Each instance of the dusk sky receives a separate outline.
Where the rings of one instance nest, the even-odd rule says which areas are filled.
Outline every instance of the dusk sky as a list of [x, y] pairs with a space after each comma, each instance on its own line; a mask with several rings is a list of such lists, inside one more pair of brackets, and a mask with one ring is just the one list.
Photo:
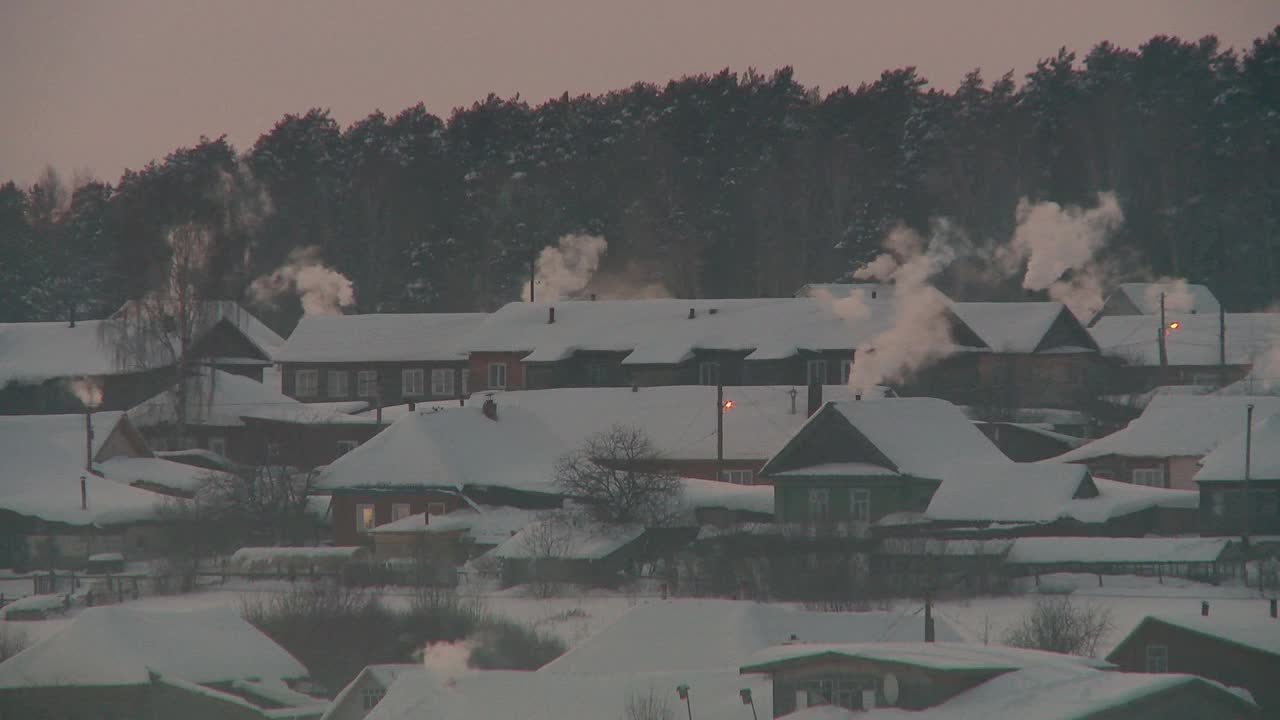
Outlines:
[[345, 126], [378, 108], [391, 114], [420, 101], [441, 117], [492, 92], [537, 103], [557, 94], [598, 93], [640, 81], [662, 82], [676, 76], [753, 66], [765, 72], [792, 64], [800, 81], [825, 91], [876, 79], [883, 69], [913, 65], [936, 86], [951, 90], [966, 71], [980, 66], [989, 79], [1013, 69], [1019, 78], [1062, 45], [1082, 52], [1103, 39], [1130, 48], [1161, 32], [1189, 38], [1215, 33], [1224, 45], [1242, 49], [1280, 23], [1280, 0], [937, 0], [634, 0], [624, 3], [601, 0], [471, 0], [467, 2], [317, 2], [242, 0], [194, 3], [169, 0], [0, 0], [0, 179], [30, 183], [47, 163], [67, 177], [86, 172], [113, 183], [125, 167], [137, 168], [205, 135], [227, 135], [240, 151], [246, 150], [283, 115], [324, 106]]

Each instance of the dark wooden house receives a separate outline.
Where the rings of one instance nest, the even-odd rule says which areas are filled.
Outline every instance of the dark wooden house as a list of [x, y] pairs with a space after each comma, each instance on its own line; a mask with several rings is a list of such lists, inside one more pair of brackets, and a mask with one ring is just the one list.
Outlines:
[[1242, 534], [1280, 535], [1280, 412], [1266, 417], [1253, 425], [1251, 433], [1241, 432], [1225, 440], [1202, 459], [1201, 468], [1194, 478], [1202, 494], [1200, 504], [1202, 532], [1206, 534]]

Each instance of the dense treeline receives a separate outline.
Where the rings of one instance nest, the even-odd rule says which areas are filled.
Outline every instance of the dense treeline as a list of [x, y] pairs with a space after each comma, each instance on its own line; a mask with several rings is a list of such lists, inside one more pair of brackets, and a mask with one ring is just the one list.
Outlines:
[[[788, 294], [804, 282], [836, 279], [873, 254], [890, 226], [900, 221], [925, 229], [931, 217], [948, 217], [978, 245], [1009, 237], [1018, 198], [1088, 204], [1101, 189], [1117, 192], [1126, 220], [1110, 251], [1115, 262], [1212, 284], [1232, 308], [1254, 307], [1275, 297], [1280, 265], [1280, 27], [1241, 52], [1223, 51], [1212, 36], [1193, 42], [1160, 36], [1131, 51], [1102, 43], [1081, 58], [1065, 50], [1039, 63], [1020, 86], [1010, 74], [991, 81], [974, 70], [953, 93], [931, 88], [912, 68], [886, 71], [877, 82], [824, 94], [796, 82], [789, 67], [767, 75], [729, 71], [628, 88], [601, 96], [561, 97], [538, 106], [491, 96], [442, 120], [416, 105], [392, 117], [377, 112], [343, 130], [323, 109], [285, 117], [242, 155], [223, 138], [202, 141], [122, 176], [115, 185], [87, 181], [69, 189], [51, 172], [30, 188], [0, 185], [0, 321], [98, 315], [142, 291], [166, 258], [165, 228], [192, 221], [207, 226], [214, 237], [215, 294], [237, 297], [255, 277], [280, 265], [296, 247], [316, 246], [324, 260], [354, 281], [360, 311], [485, 309], [518, 297], [532, 252], [569, 233], [601, 234], [610, 242], [601, 274], [637, 284], [658, 281], [677, 296], [747, 296]], [[274, 319], [287, 326], [297, 307], [282, 309]]]

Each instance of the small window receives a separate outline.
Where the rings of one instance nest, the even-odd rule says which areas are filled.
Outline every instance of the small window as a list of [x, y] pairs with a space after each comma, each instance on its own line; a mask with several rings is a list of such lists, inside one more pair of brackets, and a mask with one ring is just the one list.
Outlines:
[[841, 373], [841, 383], [847, 385], [849, 382], [851, 375], [851, 371], [853, 363], [853, 359], [843, 359], [840, 361]]
[[208, 448], [210, 451], [226, 457], [226, 439], [219, 436], [215, 436], [208, 439]]
[[372, 504], [358, 504], [356, 508], [356, 528], [358, 532], [367, 532], [376, 526], [376, 521], [375, 506]]
[[497, 362], [488, 364], [488, 389], [505, 389], [507, 386], [507, 364], [504, 362]]
[[1211, 511], [1214, 516], [1220, 518], [1225, 516], [1226, 502], [1226, 491], [1215, 491], [1211, 493]]
[[731, 469], [729, 470], [721, 470], [719, 474], [719, 479], [724, 482], [727, 482], [739, 485], [750, 485], [754, 484], [754, 472], [749, 469]]
[[704, 385], [716, 385], [720, 384], [720, 367], [718, 362], [714, 361], [706, 361], [699, 364], [699, 384]]
[[362, 708], [367, 711], [376, 707], [386, 693], [385, 689], [378, 687], [364, 687], [361, 691]]
[[856, 488], [851, 490], [851, 517], [854, 522], [865, 523], [869, 523], [871, 519], [871, 494], [869, 489], [860, 489]]
[[812, 522], [826, 521], [830, 519], [830, 491], [827, 489], [815, 489], [808, 490], [809, 518]]
[[425, 373], [423, 369], [418, 368], [416, 369], [406, 369], [402, 370], [402, 395], [409, 397], [422, 396], [425, 390]]
[[608, 385], [608, 368], [603, 364], [599, 363], [595, 363], [587, 366], [588, 384], [592, 386], [604, 386]]
[[295, 394], [299, 397], [315, 397], [318, 393], [319, 375], [319, 371], [314, 369], [300, 370], [295, 372]]
[[467, 368], [463, 368], [460, 372], [460, 396], [467, 396], [469, 393], [469, 382], [470, 370]]
[[455, 395], [455, 389], [456, 371], [453, 369], [444, 369], [438, 368], [432, 370], [431, 374], [432, 384], [432, 396], [440, 396], [451, 397]]
[[375, 397], [377, 393], [377, 371], [359, 371], [357, 374], [357, 395], [360, 397]]
[[430, 515], [442, 515], [446, 513], [446, 504], [442, 502], [433, 502], [427, 504], [427, 513]]
[[344, 370], [340, 371], [329, 371], [327, 377], [327, 397], [338, 398], [347, 397], [349, 393], [349, 373]]
[[1146, 648], [1146, 657], [1145, 670], [1149, 673], [1164, 673], [1168, 672], [1168, 650], [1167, 646], [1161, 645], [1148, 645]]
[[1132, 484], [1161, 488], [1165, 487], [1164, 471], [1163, 468], [1155, 467], [1157, 468], [1140, 468], [1132, 470], [1131, 475]]
[[391, 517], [392, 522], [400, 520], [409, 516], [410, 514], [410, 503], [393, 503]]
[[821, 359], [807, 361], [806, 384], [817, 384], [822, 385], [827, 383], [826, 361]]
[[337, 453], [337, 457], [340, 457], [354, 450], [360, 444], [356, 441], [352, 440], [340, 440], [336, 442]]

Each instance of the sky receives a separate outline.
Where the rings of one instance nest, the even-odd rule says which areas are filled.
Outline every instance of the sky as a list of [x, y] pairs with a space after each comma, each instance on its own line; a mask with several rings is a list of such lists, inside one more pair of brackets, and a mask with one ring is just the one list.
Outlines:
[[979, 67], [990, 80], [1011, 69], [1020, 77], [1062, 46], [1082, 52], [1102, 40], [1133, 48], [1157, 33], [1193, 38], [1215, 33], [1224, 45], [1242, 49], [1280, 23], [1280, 0], [590, 0], [469, 0], [441, 1], [219, 0], [213, 3], [167, 0], [0, 0], [0, 179], [29, 184], [49, 164], [67, 178], [91, 176], [114, 183], [125, 168], [136, 169], [204, 136], [226, 135], [240, 151], [248, 149], [285, 114], [327, 107], [344, 127], [378, 109], [391, 114], [419, 102], [442, 117], [491, 93], [536, 103], [563, 93], [592, 93], [722, 69], [795, 67], [797, 80], [825, 91], [875, 80], [884, 69], [913, 65], [938, 88], [953, 89], [967, 71]]

